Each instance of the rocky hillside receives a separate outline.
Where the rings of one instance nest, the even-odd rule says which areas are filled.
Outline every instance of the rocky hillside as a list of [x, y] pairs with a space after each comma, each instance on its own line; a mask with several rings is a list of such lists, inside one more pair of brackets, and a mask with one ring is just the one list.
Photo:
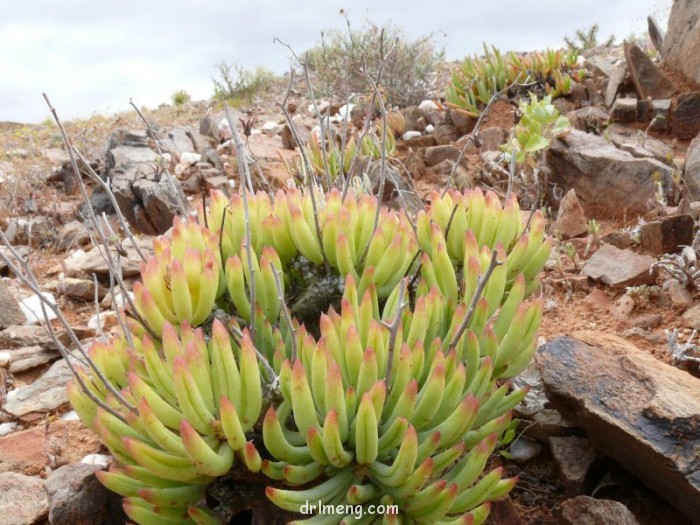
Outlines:
[[[545, 209], [556, 243], [538, 292], [545, 304], [538, 354], [532, 366], [515, 381], [532, 388], [516, 412], [521, 419], [516, 438], [495, 461], [521, 480], [510, 496], [494, 505], [488, 523], [495, 525], [536, 524], [700, 524], [700, 350], [692, 343], [700, 324], [699, 220], [700, 216], [700, 35], [699, 6], [675, 1], [666, 35], [651, 21], [648, 42], [586, 48], [572, 69], [572, 85], [551, 103], [570, 126], [549, 140], [546, 150], [514, 177], [506, 156], [514, 127], [522, 124], [522, 103], [530, 98], [527, 91], [511, 88], [494, 97], [479, 116], [445, 99], [449, 75], [444, 73], [434, 95], [417, 105], [392, 109], [384, 120], [370, 93], [346, 103], [309, 95], [302, 77], [288, 86], [285, 78], [254, 102], [232, 111], [232, 121], [243, 141], [256, 190], [271, 191], [299, 181], [305, 167], [300, 150], [320, 164], [319, 139], [330, 135], [342, 145], [352, 135], [361, 145], [363, 129], [387, 123], [395, 143], [384, 171], [370, 160], [354, 167], [359, 181], [376, 194], [385, 171], [382, 201], [413, 214], [444, 188], [491, 190], [501, 199], [514, 190], [526, 221], [532, 209]], [[207, 199], [210, 191], [236, 192], [240, 188], [239, 159], [227, 113], [213, 102], [188, 103], [143, 111], [147, 125], [135, 112], [66, 123], [66, 132], [83, 157], [76, 160], [89, 198], [85, 200], [57, 126], [0, 123], [0, 226], [7, 241], [0, 253], [20, 255], [83, 342], [117, 327], [117, 311], [141, 271], [139, 251], [152, 252], [152, 238], [168, 231], [180, 211], [179, 198], [192, 210]], [[81, 424], [68, 402], [65, 386], [72, 374], [46, 329], [38, 296], [0, 259], [0, 525], [125, 523], [119, 502], [93, 476], [111, 461], [97, 438]], [[110, 271], [95, 235], [87, 227], [90, 205], [121, 253], [123, 285], [110, 294]], [[135, 241], [123, 240], [115, 205], [136, 235]], [[58, 338], [67, 338], [66, 327], [52, 319]], [[549, 91], [550, 79], [543, 78], [540, 87]]]

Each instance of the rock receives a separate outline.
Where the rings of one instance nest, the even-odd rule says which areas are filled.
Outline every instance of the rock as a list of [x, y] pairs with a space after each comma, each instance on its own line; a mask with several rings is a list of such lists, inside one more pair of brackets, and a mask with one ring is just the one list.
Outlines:
[[[103, 257], [104, 251], [104, 247], [96, 247], [86, 253], [81, 251], [74, 252], [71, 256], [64, 260], [64, 264], [67, 275], [73, 276], [97, 274], [98, 278], [107, 280], [109, 276], [109, 268]], [[130, 240], [125, 240], [121, 245], [127, 256], [120, 256], [120, 261], [123, 277], [134, 277], [140, 275], [141, 258]], [[136, 241], [146, 257], [153, 255], [152, 240], [148, 238], [138, 238]], [[109, 252], [114, 259], [117, 255], [117, 249], [113, 247]]]
[[[416, 193], [408, 182], [399, 171], [388, 164], [386, 164], [384, 173], [385, 177], [384, 191], [380, 198], [383, 203], [394, 209], [398, 210], [403, 209], [402, 199], [405, 203], [409, 215], [415, 215], [418, 211], [423, 208], [422, 202]], [[366, 174], [371, 186], [373, 194], [377, 195], [381, 181], [381, 162], [365, 158], [358, 161], [355, 167], [355, 174]]]
[[436, 165], [446, 160], [448, 160], [456, 162], [460, 156], [460, 149], [451, 145], [443, 145], [439, 146], [435, 146], [427, 148], [423, 151], [424, 157], [425, 165], [431, 167]]
[[654, 258], [643, 255], [639, 255], [629, 250], [621, 250], [611, 245], [605, 244], [583, 265], [582, 273], [595, 280], [599, 280], [611, 287], [618, 289], [641, 284], [654, 284], [654, 275], [650, 270], [652, 264], [656, 262]]
[[13, 245], [22, 245], [44, 247], [48, 247], [54, 240], [56, 236], [54, 221], [48, 217], [44, 216], [33, 216], [28, 218], [24, 218], [10, 219], [7, 228], [4, 233], [9, 243]]
[[662, 289], [667, 293], [672, 305], [677, 308], [683, 309], [684, 310], [689, 308], [694, 304], [692, 295], [680, 282], [675, 279], [669, 279], [664, 282]]
[[489, 515], [483, 525], [522, 525], [523, 522], [517, 509], [510, 497], [506, 497], [491, 503], [491, 507]]
[[[0, 248], [0, 274], [4, 274], [8, 270], [8, 266], [2, 256], [6, 257], [14, 264], [16, 264], [16, 260], [14, 258], [10, 249], [6, 246], [2, 245]], [[29, 252], [29, 248], [25, 246], [13, 246], [14, 251], [16, 252], [18, 256], [25, 260], [27, 259]]]
[[561, 235], [561, 239], [568, 239], [582, 235], [588, 232], [588, 222], [584, 212], [576, 196], [575, 190], [573, 188], [569, 190], [560, 203], [556, 219], [553, 225], [553, 230]]
[[619, 319], [625, 319], [631, 314], [634, 309], [635, 305], [634, 299], [627, 294], [624, 294], [616, 301], [610, 312], [613, 316]]
[[[285, 124], [280, 134], [282, 144], [284, 148], [292, 150], [296, 149], [297, 145], [296, 141], [288, 124]], [[295, 130], [302, 145], [306, 145], [310, 138], [310, 133], [303, 125], [295, 125]]]
[[653, 100], [651, 104], [651, 118], [652, 120], [650, 124], [649, 129], [653, 131], [667, 131], [670, 127], [671, 111], [672, 101], [669, 99], [664, 99], [662, 100]]
[[616, 501], [597, 499], [587, 496], [578, 496], [578, 497], [564, 501], [561, 507], [558, 525], [639, 525], [639, 523], [633, 514], [623, 504]]
[[[100, 186], [94, 189], [89, 201], [89, 204], [92, 208], [95, 214], [99, 216], [104, 213], [109, 214], [115, 213], [115, 209], [109, 196]], [[89, 217], [89, 205], [84, 202], [79, 206], [79, 215], [85, 217]]]
[[557, 436], [568, 436], [572, 434], [573, 430], [572, 425], [565, 421], [557, 411], [552, 409], [543, 409], [533, 415], [531, 420], [523, 421], [523, 427], [522, 431], [524, 435], [542, 442], [548, 442], [550, 437]]
[[626, 123], [637, 122], [637, 99], [631, 98], [617, 98], [613, 104], [611, 110], [611, 117], [613, 121]]
[[48, 498], [44, 489], [44, 481], [39, 478], [26, 476], [11, 472], [0, 474], [0, 512], [0, 525], [32, 525], [46, 518], [49, 510]]
[[678, 71], [696, 82], [700, 82], [700, 4], [692, 1], [674, 1], [670, 12], [666, 34], [664, 38], [662, 55], [665, 63], [669, 68]]
[[64, 252], [74, 248], [76, 248], [84, 246], [90, 242], [90, 238], [89, 233], [85, 225], [79, 221], [72, 221], [62, 226], [53, 247], [60, 252]]
[[605, 244], [609, 244], [614, 246], [620, 249], [624, 249], [632, 247], [632, 238], [628, 232], [617, 231], [619, 232], [610, 232], [606, 234], [601, 237], [601, 242]]
[[521, 436], [514, 440], [509, 447], [508, 452], [512, 460], [521, 463], [525, 463], [537, 457], [541, 452], [542, 447], [538, 442]]
[[[92, 280], [67, 277], [57, 282], [57, 291], [61, 294], [76, 299], [89, 302], [93, 302], [95, 298], [95, 284]], [[108, 294], [108, 290], [98, 284], [97, 289], [97, 296], [99, 302]]]
[[432, 100], [423, 100], [418, 106], [422, 113], [427, 123], [425, 131], [430, 132], [428, 128], [438, 123], [442, 118], [443, 114], [437, 104]]
[[609, 108], [613, 105], [619, 89], [627, 75], [627, 68], [625, 63], [620, 63], [615, 66], [608, 81], [605, 97], [605, 106]]
[[422, 136], [422, 133], [418, 131], [406, 131], [401, 137], [402, 140], [406, 141], [410, 141], [417, 138]]
[[450, 144], [456, 141], [460, 137], [453, 125], [442, 122], [435, 126], [433, 133], [433, 136], [436, 143], [440, 145]]
[[607, 128], [607, 138], [618, 148], [628, 152], [633, 156], [637, 158], [653, 158], [661, 162], [666, 165], [671, 165], [674, 154], [673, 148], [662, 141], [658, 139], [648, 135], [641, 138], [638, 131], [632, 128], [618, 124], [613, 124]]
[[572, 127], [579, 130], [589, 133], [593, 133], [598, 135], [602, 134], [608, 124], [610, 116], [606, 110], [600, 107], [594, 106], [587, 106], [570, 112], [566, 115]]
[[455, 108], [450, 108], [446, 113], [443, 122], [452, 126], [458, 137], [464, 136], [471, 132], [474, 128], [477, 120], [463, 111]]
[[19, 423], [15, 422], [6, 422], [8, 423], [4, 423], [0, 424], [0, 437], [3, 437], [15, 431]]
[[88, 454], [96, 453], [102, 449], [101, 443], [96, 435], [85, 427], [80, 421], [53, 421], [49, 420], [49, 424], [36, 426], [29, 429], [14, 432], [0, 439], [0, 472], [13, 471], [28, 475], [39, 475], [45, 473], [50, 461], [47, 454], [51, 454], [54, 459], [54, 467], [79, 462]]
[[648, 31], [649, 37], [654, 47], [661, 56], [663, 52], [663, 46], [665, 33], [659, 26], [656, 21], [652, 16], [647, 16]]
[[101, 467], [79, 463], [60, 467], [51, 473], [45, 482], [49, 503], [49, 522], [53, 525], [120, 525], [128, 521], [121, 508], [121, 498], [116, 494], [111, 492], [98, 481], [94, 474]]
[[700, 515], [700, 472], [697, 468], [697, 447], [700, 443], [700, 381], [686, 372], [665, 364], [647, 352], [638, 349], [623, 339], [599, 332], [587, 331], [574, 334], [577, 338], [559, 337], [539, 348], [536, 359], [550, 404], [568, 420], [585, 430], [597, 450], [612, 458], [677, 508], [692, 522]]
[[[33, 295], [21, 299], [19, 305], [25, 317], [25, 324], [39, 324], [56, 319], [57, 315], [49, 308], [42, 308], [42, 304], [44, 300], [34, 293]], [[55, 305], [56, 303], [54, 296], [48, 292], [41, 292], [44, 299], [48, 302]]]
[[590, 482], [589, 475], [590, 469], [597, 457], [596, 453], [591, 444], [589, 439], [572, 436], [565, 437], [553, 437], [549, 439], [551, 453], [560, 474], [561, 480], [568, 494], [577, 495], [586, 491]]
[[20, 307], [19, 303], [5, 282], [0, 278], [0, 331], [12, 325], [19, 325], [24, 324], [26, 318]]
[[43, 376], [33, 383], [10, 392], [2, 409], [18, 418], [32, 412], [49, 412], [68, 402], [66, 383], [73, 377], [65, 361], [62, 359], [54, 363], [51, 367]]
[[700, 132], [700, 90], [694, 92], [686, 93], [678, 96], [672, 122], [672, 129], [675, 136], [681, 139], [694, 139]]
[[650, 158], [635, 158], [632, 154], [618, 149], [602, 137], [584, 133], [578, 130], [572, 130], [567, 135], [555, 139], [547, 156], [548, 166], [551, 171], [549, 179], [550, 187], [557, 187], [566, 192], [573, 188], [587, 216], [593, 218], [629, 218], [634, 215], [646, 213], [654, 201], [657, 190], [656, 179], [660, 180], [665, 188], [672, 188], [671, 168], [658, 160]]
[[405, 121], [405, 125], [404, 129], [407, 131], [418, 131], [422, 133], [425, 129], [427, 122], [423, 112], [418, 106], [410, 106], [400, 110], [400, 112], [403, 116]]
[[700, 135], [692, 140], [687, 149], [684, 172], [684, 179], [682, 195], [691, 202], [700, 200]]
[[700, 303], [687, 310], [681, 317], [681, 324], [686, 327], [690, 328], [694, 330], [700, 330]]
[[[451, 174], [452, 176], [452, 185], [455, 188], [460, 191], [467, 189], [475, 188], [476, 183], [475, 176], [472, 174], [461, 165], [455, 165], [455, 162], [446, 159], [430, 169], [435, 179], [445, 185]], [[454, 174], [452, 174], [454, 169]]]
[[223, 162], [216, 150], [210, 147], [206, 147], [201, 154], [201, 161], [206, 162], [218, 170], [223, 171], [224, 167]]
[[625, 57], [630, 75], [640, 99], [645, 99], [650, 96], [653, 99], [662, 99], [671, 97], [675, 91], [675, 88], [671, 81], [659, 70], [647, 55], [637, 44], [625, 42], [624, 47]]
[[42, 365], [61, 356], [57, 351], [38, 346], [30, 346], [9, 351], [11, 355], [11, 364], [9, 368], [11, 373], [18, 373]]
[[628, 327], [635, 329], [648, 330], [660, 326], [663, 320], [660, 314], [656, 313], [648, 313], [633, 317], [622, 324], [625, 328]]
[[171, 154], [173, 159], [176, 163], [182, 161], [184, 156], [189, 153], [195, 152], [196, 153], [200, 152], [206, 143], [206, 138], [198, 133], [196, 130], [188, 126], [176, 126], [162, 130], [158, 133], [160, 145], [163, 151]]
[[694, 219], [689, 215], [674, 215], [642, 225], [640, 229], [640, 243], [642, 248], [646, 251], [654, 255], [659, 255], [678, 252], [684, 246], [688, 246], [692, 244], [694, 236]]
[[9, 368], [12, 361], [12, 354], [8, 351], [0, 351], [0, 369], [4, 369]]
[[586, 59], [586, 67], [592, 74], [605, 77], [610, 77], [613, 71], [614, 66], [608, 59], [600, 55], [594, 55]]
[[11, 348], [19, 348], [33, 346], [39, 346], [54, 349], [58, 349], [46, 329], [42, 327], [29, 325], [18, 325], [16, 326], [11, 326], [4, 330], [0, 331], [0, 348], [4, 349]]

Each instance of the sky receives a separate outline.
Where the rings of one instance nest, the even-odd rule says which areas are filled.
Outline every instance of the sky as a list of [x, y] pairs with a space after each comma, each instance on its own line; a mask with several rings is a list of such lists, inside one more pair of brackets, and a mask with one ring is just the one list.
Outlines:
[[410, 40], [438, 31], [435, 43], [444, 47], [449, 61], [480, 52], [483, 42], [496, 45], [499, 49], [523, 51], [563, 46], [563, 37], [598, 22], [600, 39], [613, 34], [620, 40], [632, 34], [646, 35], [646, 15], [653, 14], [659, 21], [667, 16], [671, 0], [352, 0], [277, 0], [218, 0], [124, 0], [117, 2], [109, 0], [0, 0], [0, 121], [38, 123], [50, 115], [41, 95], [45, 91], [63, 119], [86, 117], [94, 113], [110, 113], [128, 110], [130, 97], [140, 106], [154, 107], [170, 101], [171, 94], [184, 88], [196, 100], [210, 98], [217, 64], [223, 61], [251, 69], [261, 65], [279, 74], [289, 70], [290, 52], [272, 39], [279, 38], [300, 53], [319, 43], [321, 30], [344, 29], [345, 20], [339, 13], [344, 8], [354, 28], [361, 28], [365, 19], [379, 25], [390, 23], [403, 29]]

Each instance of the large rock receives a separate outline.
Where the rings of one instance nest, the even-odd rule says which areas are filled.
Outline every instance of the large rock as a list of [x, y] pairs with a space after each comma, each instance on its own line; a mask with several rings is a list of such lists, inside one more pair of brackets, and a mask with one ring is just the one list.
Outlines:
[[0, 279], [0, 331], [12, 325], [21, 325], [27, 320], [19, 305], [19, 303], [11, 291], [2, 279]]
[[682, 73], [696, 82], [700, 82], [700, 3], [692, 0], [675, 0], [670, 13], [667, 32], [664, 38], [662, 55], [667, 66]]
[[683, 191], [683, 195], [689, 202], [700, 201], [700, 135], [690, 142], [686, 155], [684, 172]]
[[676, 106], [673, 115], [672, 128], [674, 135], [682, 139], [692, 139], [700, 134], [700, 91], [697, 91], [683, 94], [678, 97]]
[[685, 372], [664, 363], [620, 338], [599, 332], [579, 332], [573, 337], [560, 337], [539, 348], [536, 361], [542, 376], [545, 392], [552, 405], [568, 420], [585, 430], [597, 450], [614, 459], [669, 502], [695, 524], [700, 513], [700, 472], [697, 453], [700, 442], [700, 380]]
[[[74, 252], [71, 256], [64, 260], [64, 264], [67, 274], [71, 276], [91, 275], [95, 274], [99, 278], [107, 280], [110, 271], [103, 255], [106, 250], [102, 247], [96, 247], [86, 253], [81, 251]], [[142, 261], [134, 245], [131, 240], [125, 240], [121, 245], [123, 252], [119, 257], [123, 277], [131, 277], [140, 275], [140, 266]], [[137, 238], [136, 242], [146, 258], [153, 254], [152, 239]], [[116, 262], [119, 250], [113, 246], [110, 250], [111, 258]]]
[[653, 284], [654, 276], [650, 271], [652, 265], [656, 262], [654, 258], [643, 255], [639, 255], [627, 249], [622, 250], [610, 244], [604, 244], [591, 258], [587, 260], [582, 270], [583, 274], [595, 280], [599, 280], [611, 287], [618, 288], [643, 284]]
[[567, 192], [573, 187], [588, 217], [599, 218], [628, 218], [648, 211], [653, 203], [657, 189], [656, 181], [659, 177], [664, 188], [672, 188], [671, 168], [658, 160], [651, 158], [636, 158], [628, 152], [617, 148], [602, 137], [573, 129], [566, 135], [554, 140], [547, 157], [551, 175], [549, 179], [551, 193], [555, 187]]
[[11, 472], [0, 474], [0, 525], [32, 525], [46, 518], [49, 509], [47, 496], [44, 490], [44, 481], [40, 478], [26, 476]]
[[78, 463], [61, 467], [51, 473], [46, 481], [46, 489], [49, 499], [49, 522], [53, 525], [120, 525], [128, 521], [121, 508], [121, 498], [104, 487], [97, 479], [93, 473], [97, 470], [101, 470], [99, 466]]
[[39, 379], [30, 385], [24, 386], [10, 392], [7, 397], [3, 410], [17, 417], [21, 417], [32, 412], [49, 412], [68, 402], [66, 384], [73, 377], [66, 363], [63, 359], [53, 364], [49, 370]]
[[640, 242], [641, 246], [645, 251], [655, 255], [659, 255], [681, 251], [680, 250], [682, 246], [688, 246], [692, 244], [693, 240], [694, 221], [692, 215], [674, 215], [644, 224], [640, 229]]
[[587, 496], [580, 496], [566, 501], [561, 505], [559, 525], [639, 525], [639, 523], [633, 514], [623, 504], [616, 501], [597, 499]]
[[163, 233], [171, 227], [173, 219], [177, 214], [180, 189], [178, 181], [173, 181], [176, 187], [174, 191], [166, 175], [158, 165], [159, 155], [150, 149], [147, 134], [140, 132], [119, 130], [112, 135], [106, 159], [106, 169], [117, 204], [131, 226], [138, 232], [154, 235]]
[[632, 80], [640, 99], [646, 99], [650, 97], [654, 99], [662, 99], [670, 97], [674, 93], [675, 88], [671, 81], [661, 72], [642, 49], [635, 43], [629, 43], [625, 42], [624, 49], [625, 56]]
[[588, 226], [585, 214], [576, 196], [575, 190], [572, 188], [564, 197], [560, 204], [556, 219], [553, 225], [553, 230], [561, 235], [561, 239], [570, 239], [585, 234], [588, 230]]

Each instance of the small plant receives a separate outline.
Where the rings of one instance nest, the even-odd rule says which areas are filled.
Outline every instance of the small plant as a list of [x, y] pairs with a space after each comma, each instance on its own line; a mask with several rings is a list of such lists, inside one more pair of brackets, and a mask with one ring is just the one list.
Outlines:
[[652, 265], [652, 268], [657, 268], [669, 277], [677, 280], [685, 287], [690, 290], [695, 290], [700, 288], [700, 268], [698, 265], [698, 255], [693, 247], [685, 246], [680, 254], [664, 254], [657, 262]]
[[444, 59], [444, 52], [436, 47], [434, 33], [414, 40], [408, 39], [402, 29], [392, 25], [381, 27], [367, 21], [362, 29], [353, 29], [347, 15], [343, 10], [342, 14], [346, 23], [347, 31], [321, 32], [321, 43], [305, 53], [309, 69], [316, 74], [321, 84], [326, 86], [326, 91], [343, 100], [352, 93], [364, 93], [367, 85], [366, 75], [376, 79], [382, 52], [388, 55], [384, 62], [381, 83], [384, 90], [386, 103], [390, 105], [405, 106], [416, 104], [431, 96], [435, 86], [435, 68]]
[[258, 67], [253, 71], [247, 70], [236, 64], [230, 65], [223, 61], [216, 66], [219, 75], [218, 78], [213, 78], [214, 86], [214, 99], [219, 102], [227, 102], [234, 106], [238, 106], [243, 103], [248, 102], [261, 93], [267, 91], [271, 88], [275, 78], [274, 73], [262, 67]]
[[587, 29], [582, 29], [576, 30], [574, 37], [563, 37], [569, 51], [580, 53], [585, 50], [591, 49], [601, 45], [607, 48], [612, 47], [615, 39], [614, 35], [611, 36], [601, 44], [598, 41], [599, 24], [593, 24]]
[[182, 89], [175, 92], [171, 95], [171, 100], [174, 105], [179, 107], [185, 105], [191, 101], [191, 96], [186, 90]]
[[539, 154], [548, 148], [552, 139], [558, 137], [569, 129], [569, 122], [566, 117], [560, 116], [559, 112], [551, 102], [552, 96], [548, 95], [539, 100], [535, 94], [530, 94], [530, 102], [521, 102], [519, 109], [521, 117], [513, 132], [513, 139], [503, 148], [506, 153], [507, 160], [514, 154], [516, 163], [521, 164], [526, 162], [533, 168]]
[[584, 256], [587, 257], [590, 252], [591, 248], [597, 248], [600, 244], [600, 233], [601, 229], [600, 226], [595, 219], [591, 219], [588, 223], [588, 234], [586, 246], [584, 252]]
[[[521, 56], [512, 52], [504, 56], [494, 45], [490, 50], [484, 43], [484, 57], [467, 57], [460, 66], [454, 69], [445, 96], [448, 105], [462, 110], [472, 116], [478, 116], [494, 95], [510, 86], [515, 94], [521, 91], [529, 92], [539, 91], [543, 95], [550, 95], [554, 98], [570, 93], [572, 82], [570, 74], [577, 66], [577, 53], [550, 49]], [[580, 79], [578, 70], [575, 75]]]

